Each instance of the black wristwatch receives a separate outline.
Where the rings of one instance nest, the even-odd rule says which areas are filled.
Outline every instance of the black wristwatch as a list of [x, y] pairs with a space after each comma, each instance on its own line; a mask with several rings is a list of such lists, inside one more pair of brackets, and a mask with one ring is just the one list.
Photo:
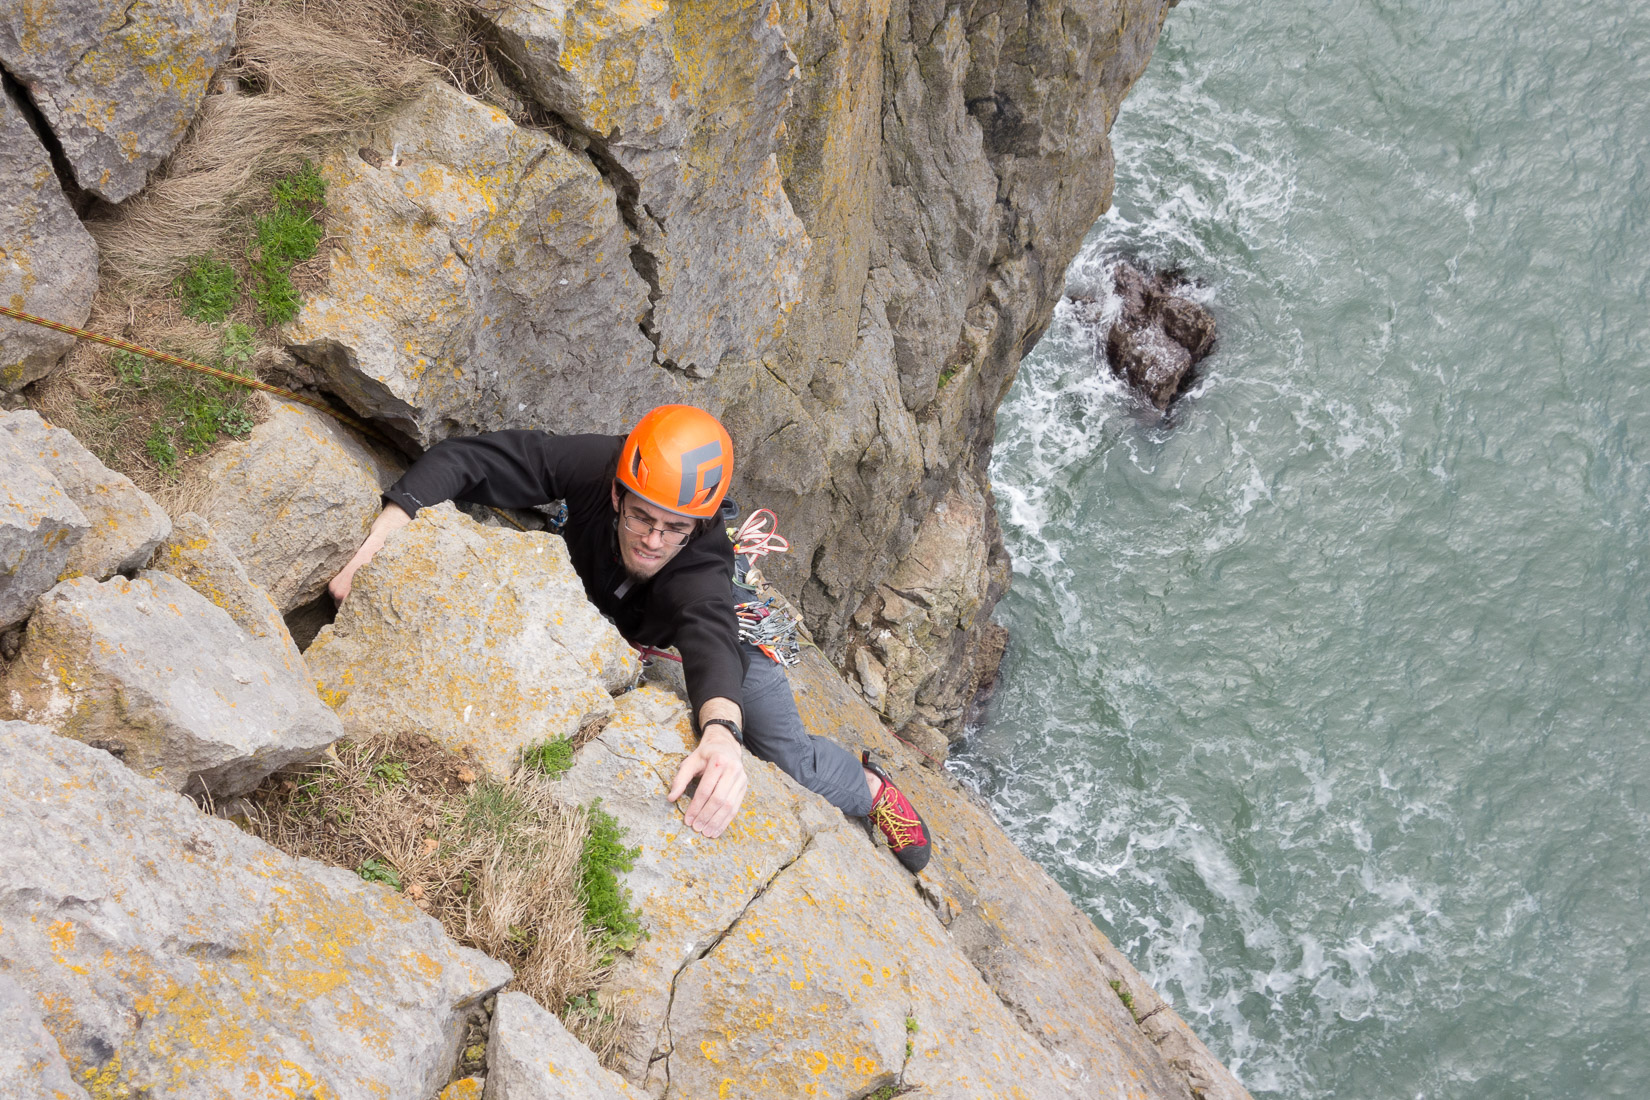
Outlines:
[[737, 722], [726, 718], [710, 718], [701, 723], [701, 738], [703, 734], [704, 728], [713, 725], [720, 725], [729, 730], [737, 743], [743, 746], [743, 739], [741, 727]]

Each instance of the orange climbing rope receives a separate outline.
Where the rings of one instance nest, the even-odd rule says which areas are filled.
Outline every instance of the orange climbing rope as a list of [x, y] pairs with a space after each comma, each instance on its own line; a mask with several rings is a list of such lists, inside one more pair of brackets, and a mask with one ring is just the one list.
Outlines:
[[0, 304], [0, 315], [36, 325], [139, 355], [161, 362], [202, 373], [225, 381], [264, 391], [322, 411], [358, 430], [377, 438], [382, 438], [381, 434], [365, 423], [338, 411], [319, 399], [304, 396], [264, 382], [116, 338], [105, 336], [38, 316]]

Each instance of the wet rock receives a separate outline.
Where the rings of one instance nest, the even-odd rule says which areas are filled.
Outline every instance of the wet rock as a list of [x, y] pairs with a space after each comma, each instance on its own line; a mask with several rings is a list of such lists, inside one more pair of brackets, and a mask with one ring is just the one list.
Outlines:
[[638, 265], [651, 285], [651, 310], [642, 323], [657, 344], [657, 360], [707, 376], [724, 360], [755, 362], [779, 334], [797, 298], [810, 243], [782, 185], [777, 144], [798, 74], [775, 0], [740, 0], [708, 7], [648, 5], [570, 5], [542, 0], [507, 6], [494, 18], [506, 48], [522, 68], [534, 99], [594, 141], [598, 158], [607, 160], [638, 241]]
[[89, 522], [46, 465], [35, 454], [19, 446], [8, 432], [0, 430], [0, 537], [0, 630], [21, 622], [31, 614], [39, 597], [53, 587], [66, 569], [70, 556], [90, 528]]
[[[1106, 336], [1105, 355], [1111, 369], [1159, 409], [1164, 409], [1191, 384], [1192, 370], [1211, 350], [1215, 337], [1215, 319], [1207, 308], [1183, 294], [1187, 288], [1183, 273], [1171, 270], [1148, 275], [1124, 260], [1119, 262], [1113, 274], [1113, 288], [1122, 305]], [[1094, 299], [1081, 299], [1079, 303], [1094, 306]]]
[[56, 1040], [46, 1029], [41, 1019], [39, 1002], [8, 977], [0, 974], [0, 1096], [31, 1100], [88, 1100], [88, 1095], [73, 1079]]
[[43, 596], [29, 624], [21, 651], [0, 682], [0, 713], [49, 726], [60, 734], [110, 751], [135, 771], [173, 789], [224, 797], [247, 792], [277, 768], [312, 758], [342, 736], [342, 728], [302, 672], [274, 665], [266, 643], [255, 642], [222, 611], [175, 577], [147, 571], [134, 580], [118, 577], [99, 583], [86, 576], [65, 581]]
[[238, 0], [161, 0], [140, 5], [113, 0], [68, 0], [62, 3], [8, 5], [0, 19], [0, 64], [25, 87], [60, 144], [80, 186], [114, 203], [141, 190], [149, 172], [175, 148], [193, 119], [215, 71], [232, 44]]
[[0, 951], [8, 977], [31, 994], [72, 1075], [95, 1096], [242, 1097], [322, 1095], [351, 1100], [433, 1096], [448, 1078], [467, 1009], [509, 979], [508, 967], [450, 941], [436, 922], [390, 891], [343, 870], [289, 857], [129, 771], [107, 754], [22, 722], [0, 724], [0, 844], [15, 872], [0, 880]]
[[65, 574], [101, 578], [142, 567], [171, 529], [170, 519], [154, 500], [124, 476], [107, 468], [68, 432], [50, 425], [31, 410], [0, 414], [0, 431], [8, 435], [11, 443], [37, 465], [48, 469], [67, 495], [83, 513], [89, 525], [85, 534], [72, 548], [65, 567]]
[[[98, 249], [65, 197], [46, 150], [28, 122], [22, 105], [9, 91], [0, 92], [0, 191], [7, 199], [0, 207], [0, 303], [73, 326], [83, 325], [89, 314], [98, 279]], [[73, 345], [75, 337], [5, 318], [0, 321], [0, 391], [15, 393], [23, 386], [46, 375]]]
[[308, 680], [307, 668], [279, 610], [267, 593], [249, 577], [244, 567], [204, 519], [194, 513], [185, 513], [174, 521], [171, 536], [157, 549], [151, 563], [155, 570], [174, 576], [227, 613], [234, 622], [254, 640], [262, 642], [269, 660], [277, 667]]
[[[1171, 1008], [1162, 1002], [1130, 964], [1042, 869], [1017, 849], [983, 806], [943, 772], [922, 767], [816, 651], [806, 651], [801, 665], [789, 672], [804, 724], [810, 732], [868, 746], [889, 764], [894, 780], [908, 794], [934, 832], [934, 857], [916, 886], [947, 939], [1012, 1015], [1009, 1026], [1034, 1039], [1085, 1081], [1072, 1095], [1187, 1099], [1193, 1087], [1218, 1100], [1248, 1100], [1248, 1094]], [[1112, 980], [1133, 991], [1139, 1023], [1112, 990]]]
[[377, 164], [355, 153], [327, 158], [329, 232], [337, 237], [325, 292], [308, 299], [287, 337], [294, 350], [359, 412], [388, 422], [422, 447], [461, 431], [524, 425], [620, 430], [621, 376], [644, 371], [657, 403], [672, 399], [670, 376], [649, 367], [654, 349], [638, 328], [648, 306], [648, 287], [630, 264], [631, 238], [610, 189], [591, 162], [542, 132], [518, 127], [500, 111], [438, 83], [369, 141]]
[[509, 992], [499, 995], [488, 1046], [485, 1100], [620, 1100], [639, 1096], [621, 1077], [601, 1067], [593, 1053], [567, 1032], [559, 1020], [523, 993]]
[[196, 508], [245, 568], [251, 580], [262, 587], [284, 613], [315, 599], [359, 547], [382, 508], [380, 493], [400, 475], [400, 465], [366, 446], [336, 420], [318, 411], [288, 402], [273, 401], [269, 418], [255, 427], [247, 440], [222, 445], [195, 475], [202, 499]]
[[323, 698], [333, 706], [352, 736], [391, 730], [428, 734], [453, 752], [470, 753], [489, 774], [504, 779], [516, 770], [522, 747], [570, 734], [613, 713], [611, 693], [631, 686], [640, 670], [639, 658], [614, 628], [590, 605], [559, 536], [481, 527], [446, 504], [421, 510], [415, 522], [392, 534], [374, 560], [356, 574], [350, 595], [333, 624], [323, 629], [304, 655]]

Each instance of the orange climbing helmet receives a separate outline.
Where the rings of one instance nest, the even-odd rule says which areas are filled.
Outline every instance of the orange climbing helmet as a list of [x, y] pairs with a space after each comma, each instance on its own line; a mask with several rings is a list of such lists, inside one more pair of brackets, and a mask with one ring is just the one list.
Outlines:
[[625, 439], [620, 455], [617, 478], [625, 488], [652, 504], [677, 514], [695, 518], [714, 517], [724, 496], [733, 471], [732, 437], [715, 417], [699, 408], [683, 405], [663, 405], [645, 414]]

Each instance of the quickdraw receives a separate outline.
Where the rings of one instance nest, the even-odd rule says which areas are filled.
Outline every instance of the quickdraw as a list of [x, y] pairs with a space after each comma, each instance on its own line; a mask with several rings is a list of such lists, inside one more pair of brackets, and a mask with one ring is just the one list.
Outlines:
[[789, 550], [789, 541], [779, 535], [777, 515], [764, 507], [753, 512], [737, 530], [728, 528], [736, 556], [743, 559], [735, 577], [735, 583], [759, 597], [736, 605], [739, 637], [785, 668], [799, 664], [801, 642], [800, 623], [788, 607], [776, 598], [760, 595], [761, 575], [756, 566], [758, 559], [770, 553], [781, 553]]

